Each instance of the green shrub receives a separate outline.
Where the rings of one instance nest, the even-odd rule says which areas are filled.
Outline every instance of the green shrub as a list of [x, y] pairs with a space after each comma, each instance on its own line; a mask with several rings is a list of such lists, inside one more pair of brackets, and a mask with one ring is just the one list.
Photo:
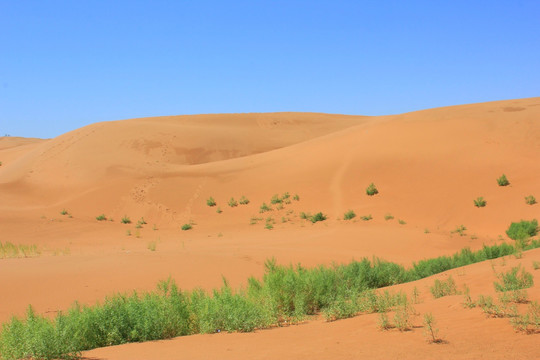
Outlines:
[[454, 280], [450, 275], [447, 280], [443, 281], [436, 279], [433, 286], [429, 288], [431, 292], [434, 297], [435, 298], [439, 298], [445, 296], [452, 295], [456, 295], [457, 293], [457, 288]]
[[59, 213], [62, 215], [69, 215], [69, 212], [65, 209], [64, 209]]
[[309, 220], [313, 223], [320, 222], [318, 221], [323, 221], [327, 219], [326, 215], [325, 215], [321, 212], [319, 212], [309, 218]]
[[499, 186], [508, 186], [510, 183], [506, 177], [504, 173], [502, 176], [497, 179], [497, 182]]
[[213, 197], [209, 197], [206, 201], [207, 206], [211, 207], [216, 206], [217, 203], [216, 202]]
[[300, 198], [298, 194], [296, 194], [293, 196], [293, 200], [298, 201], [300, 200]]
[[478, 197], [478, 198], [474, 200], [474, 205], [477, 207], [485, 207], [487, 202], [485, 201], [483, 197]]
[[463, 225], [459, 225], [461, 226], [457, 226], [451, 233], [457, 233], [461, 236], [465, 236], [466, 235], [465, 231], [468, 229]]
[[186, 231], [192, 229], [192, 225], [188, 223], [184, 224], [183, 224], [181, 228], [181, 230]]
[[100, 221], [104, 221], [108, 219], [107, 218], [104, 214], [102, 214], [98, 216], [97, 215], [96, 220]]
[[238, 202], [232, 197], [231, 198], [228, 202], [228, 204], [230, 207], [234, 207], [238, 206]]
[[506, 273], [497, 274], [500, 282], [494, 282], [495, 290], [499, 292], [519, 290], [520, 289], [530, 288], [534, 283], [532, 274], [529, 273], [519, 266], [518, 267], [514, 267]]
[[386, 214], [384, 217], [384, 219], [388, 221], [389, 220], [395, 219], [394, 218], [394, 216], [390, 214]]
[[260, 207], [260, 208], [259, 212], [262, 213], [267, 212], [272, 210], [272, 208], [265, 203], [263, 201], [263, 203]]
[[219, 207], [217, 207], [216, 212], [216, 213], [221, 214], [223, 212], [221, 208]]
[[344, 220], [350, 220], [357, 216], [356, 215], [354, 211], [352, 210], [348, 210], [350, 211], [345, 212], [344, 216]]
[[537, 202], [534, 196], [530, 195], [528, 196], [526, 196], [525, 199], [526, 204], [531, 205], [533, 205], [537, 203]]
[[431, 313], [427, 313], [424, 316], [423, 326], [424, 325], [425, 336], [428, 337], [430, 343], [440, 343], [444, 341], [438, 336], [439, 329], [436, 326], [436, 322], [432, 314]]
[[508, 237], [514, 240], [523, 240], [527, 239], [536, 235], [538, 231], [538, 220], [534, 219], [530, 221], [523, 220], [518, 223], [512, 222], [508, 229], [507, 229], [506, 233]]
[[249, 199], [242, 195], [239, 201], [239, 204], [244, 205], [250, 204], [248, 203], [250, 202]]
[[366, 193], [367, 195], [372, 196], [378, 194], [378, 191], [374, 183], [371, 183], [366, 189]]
[[151, 251], [155, 251], [156, 249], [156, 245], [157, 247], [156, 241], [152, 241], [147, 244], [147, 248]]
[[401, 225], [403, 225], [407, 224], [406, 221], [402, 220], [403, 219], [398, 219], [398, 223]]
[[372, 215], [370, 213], [369, 215], [365, 215], [360, 217], [363, 221], [368, 221], [372, 219]]
[[130, 218], [126, 216], [125, 216], [121, 219], [121, 223], [124, 224], [130, 224], [131, 222]]

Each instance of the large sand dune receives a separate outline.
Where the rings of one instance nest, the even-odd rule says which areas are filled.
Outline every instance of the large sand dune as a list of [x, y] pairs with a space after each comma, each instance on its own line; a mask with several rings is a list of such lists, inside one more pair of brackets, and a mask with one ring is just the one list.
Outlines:
[[[90, 304], [113, 292], [153, 288], [158, 281], [172, 275], [183, 288], [220, 286], [222, 274], [235, 286], [241, 285], [250, 275], [261, 276], [265, 259], [275, 257], [280, 263], [327, 264], [373, 255], [408, 265], [418, 259], [452, 253], [466, 246], [476, 249], [485, 244], [500, 243], [510, 222], [540, 217], [539, 205], [527, 205], [523, 198], [529, 194], [540, 198], [540, 97], [433, 109], [392, 116], [372, 117], [303, 113], [241, 114], [160, 117], [98, 123], [47, 140], [0, 137], [0, 241], [36, 245], [42, 254], [36, 257], [0, 259], [0, 288], [4, 289], [0, 303], [0, 322], [15, 314], [22, 314], [30, 302], [38, 312], [52, 314], [69, 306], [75, 300]], [[363, 327], [369, 320], [361, 318], [329, 324], [317, 323], [247, 335], [221, 335], [210, 341], [231, 341], [247, 351], [245, 358], [273, 358], [257, 353], [258, 342], [278, 341], [284, 345], [275, 355], [290, 348], [287, 336], [305, 337], [305, 348], [292, 357], [335, 358], [330, 355], [342, 350], [329, 345], [327, 353], [309, 345], [325, 343], [308, 334], [328, 331], [347, 349], [342, 357], [355, 356], [349, 345], [365, 334], [378, 332], [373, 326]], [[274, 194], [298, 194], [301, 199], [260, 215], [259, 206]], [[195, 346], [207, 336], [164, 343], [160, 348]], [[300, 218], [300, 212], [327, 213], [328, 220], [314, 224]], [[410, 341], [397, 335], [376, 335], [370, 354], [386, 341]], [[479, 317], [457, 312], [455, 327], [475, 324]], [[371, 221], [343, 220], [343, 213], [351, 208], [358, 216], [372, 214]], [[238, 200], [244, 194], [251, 203], [234, 207], [226, 205], [231, 196]], [[487, 207], [477, 209], [472, 201], [481, 195], [487, 200]], [[364, 191], [372, 181], [380, 192], [371, 198]], [[504, 173], [511, 185], [500, 188], [495, 180]], [[467, 228], [465, 237], [452, 232], [462, 224]], [[274, 229], [265, 230], [265, 220], [272, 216]], [[138, 229], [134, 225], [142, 217], [149, 223]], [[217, 207], [206, 206], [209, 196], [217, 200]], [[121, 217], [130, 216], [133, 224], [120, 224]], [[192, 222], [193, 230], [181, 231], [181, 225]], [[506, 324], [503, 331], [522, 341]], [[464, 353], [448, 351], [447, 356], [467, 357]], [[114, 221], [96, 221], [101, 213]], [[451, 324], [453, 313], [443, 311]], [[149, 251], [150, 243], [155, 243], [156, 251]], [[511, 348], [500, 348], [504, 356]], [[387, 213], [395, 217], [385, 221]]]

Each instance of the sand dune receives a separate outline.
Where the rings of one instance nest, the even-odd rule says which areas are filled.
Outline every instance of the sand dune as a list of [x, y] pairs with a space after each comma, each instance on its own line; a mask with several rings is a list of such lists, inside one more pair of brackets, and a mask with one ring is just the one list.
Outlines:
[[[452, 253], [467, 246], [474, 249], [505, 240], [509, 222], [540, 217], [539, 205], [526, 205], [524, 196], [540, 194], [540, 97], [433, 109], [398, 115], [374, 117], [306, 113], [234, 114], [160, 117], [97, 123], [48, 140], [0, 137], [0, 223], [1, 241], [36, 245], [41, 253], [37, 257], [0, 259], [0, 284], [6, 291], [0, 304], [0, 322], [22, 312], [30, 302], [41, 313], [53, 314], [74, 302], [92, 303], [115, 291], [152, 289], [159, 280], [172, 275], [183, 288], [219, 286], [223, 274], [237, 287], [251, 275], [261, 276], [265, 259], [274, 256], [280, 263], [329, 264], [373, 255], [408, 265], [419, 259]], [[357, 356], [351, 344], [370, 332], [374, 342], [409, 341], [397, 335], [383, 336], [363, 326], [374, 318], [364, 317], [330, 324], [316, 321], [311, 324], [247, 335], [249, 344], [242, 343], [246, 335], [222, 335], [214, 337], [216, 353], [225, 356], [218, 343], [231, 341], [247, 351], [256, 351], [258, 342], [285, 341], [281, 336], [312, 336], [332, 329], [330, 339], [342, 338], [344, 346], [328, 345], [327, 350], [319, 349], [321, 359], [336, 354]], [[258, 208], [275, 194], [298, 194], [301, 199], [261, 215]], [[195, 346], [207, 336], [165, 342], [160, 349]], [[314, 224], [300, 218], [301, 212], [320, 212], [326, 213], [328, 220]], [[238, 200], [244, 194], [250, 201], [248, 205], [227, 206], [231, 196]], [[469, 326], [480, 318], [459, 312], [456, 316]], [[457, 350], [432, 354], [436, 356], [470, 358]], [[366, 196], [365, 189], [372, 181], [380, 191], [376, 196]], [[488, 206], [476, 209], [472, 201], [479, 196], [485, 197]], [[343, 221], [343, 213], [351, 208], [359, 216], [351, 221]], [[495, 180], [504, 173], [511, 185], [500, 188]], [[292, 358], [318, 354], [305, 349], [293, 354]], [[527, 337], [507, 335], [527, 348]], [[467, 228], [465, 237], [453, 232], [460, 224]], [[217, 200], [217, 207], [206, 206], [209, 196]], [[181, 225], [192, 222], [193, 230], [180, 231]], [[120, 224], [121, 217], [129, 216], [133, 224]], [[273, 230], [264, 229], [269, 216], [273, 223]], [[143, 217], [147, 223], [138, 230], [135, 225]], [[371, 215], [374, 219], [362, 222], [360, 215]], [[113, 221], [95, 220], [102, 213]], [[500, 349], [502, 355], [510, 352], [511, 345]], [[149, 243], [155, 243], [156, 251], [149, 251]], [[450, 319], [455, 316], [440, 309]], [[394, 219], [384, 220], [389, 213]], [[397, 352], [388, 356], [403, 356]]]

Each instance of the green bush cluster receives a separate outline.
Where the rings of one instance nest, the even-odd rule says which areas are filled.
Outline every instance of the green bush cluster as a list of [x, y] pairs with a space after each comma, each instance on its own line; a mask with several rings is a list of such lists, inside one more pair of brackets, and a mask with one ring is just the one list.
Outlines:
[[[362, 311], [383, 312], [407, 301], [400, 295], [386, 293], [376, 294], [373, 289], [416, 280], [460, 266], [515, 253], [517, 247], [509, 244], [487, 246], [476, 252], [466, 249], [453, 255], [420, 261], [407, 270], [401, 265], [378, 259], [370, 260], [366, 258], [343, 265], [321, 266], [311, 269], [300, 266], [280, 266], [272, 259], [265, 263], [265, 274], [261, 280], [250, 278], [246, 288], [235, 291], [224, 281], [222, 288], [209, 292], [201, 290], [180, 291], [172, 280], [161, 282], [156, 291], [142, 294], [116, 295], [106, 299], [104, 303], [91, 306], [75, 305], [65, 313], [59, 313], [53, 320], [37, 315], [30, 308], [24, 319], [14, 318], [3, 326], [0, 335], [0, 353], [3, 359], [35, 358], [40, 359], [72, 358], [78, 356], [80, 351], [111, 345], [168, 338], [197, 333], [207, 333], [223, 331], [248, 331], [297, 321], [309, 315], [322, 313], [329, 319], [348, 317]], [[533, 240], [524, 250], [540, 246], [540, 241]]]
[[538, 220], [534, 219], [530, 221], [522, 220], [519, 222], [512, 222], [508, 229], [506, 233], [508, 237], [514, 240], [524, 240], [536, 235], [538, 231]]
[[444, 296], [453, 295], [457, 295], [457, 287], [453, 278], [450, 276], [445, 280], [440, 280], [436, 279], [433, 286], [429, 288], [434, 298], [439, 298]]

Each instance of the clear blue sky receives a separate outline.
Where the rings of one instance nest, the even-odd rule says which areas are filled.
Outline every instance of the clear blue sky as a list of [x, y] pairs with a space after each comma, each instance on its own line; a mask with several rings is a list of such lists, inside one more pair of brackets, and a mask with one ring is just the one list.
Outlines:
[[149, 116], [209, 113], [299, 111], [373, 115], [393, 114], [441, 106], [516, 98], [540, 96], [540, 1], [470, 1], [376, 1], [294, 1], [195, 1], [90, 1], [0, 0], [0, 135], [50, 138], [94, 122]]

